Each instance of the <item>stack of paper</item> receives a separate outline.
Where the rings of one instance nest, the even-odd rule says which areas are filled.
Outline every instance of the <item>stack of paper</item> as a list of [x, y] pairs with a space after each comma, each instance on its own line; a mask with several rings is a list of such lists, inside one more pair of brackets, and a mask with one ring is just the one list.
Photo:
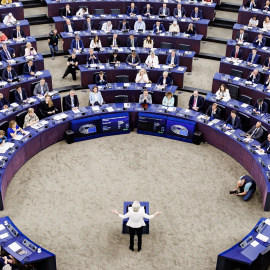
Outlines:
[[37, 100], [35, 98], [31, 97], [27, 99], [27, 102], [30, 103], [35, 102]]
[[64, 119], [68, 117], [69, 116], [64, 113], [61, 113], [57, 115], [54, 117], [54, 120], [59, 120]]
[[13, 252], [15, 252], [21, 249], [21, 247], [16, 243], [18, 242], [15, 242], [11, 244], [8, 246]]
[[39, 76], [43, 74], [43, 72], [39, 71], [38, 71], [34, 74], [37, 76]]
[[95, 111], [99, 111], [100, 109], [100, 107], [98, 106], [92, 106], [92, 110]]
[[8, 149], [13, 147], [14, 145], [14, 143], [6, 142], [4, 143], [2, 143], [0, 147], [0, 153], [2, 154], [6, 153], [6, 152]]
[[114, 111], [113, 107], [108, 107], [105, 109], [109, 112], [113, 112]]
[[29, 134], [31, 133], [27, 131], [24, 131], [24, 134], [20, 135], [16, 135], [16, 136], [12, 138], [15, 140], [20, 140]]

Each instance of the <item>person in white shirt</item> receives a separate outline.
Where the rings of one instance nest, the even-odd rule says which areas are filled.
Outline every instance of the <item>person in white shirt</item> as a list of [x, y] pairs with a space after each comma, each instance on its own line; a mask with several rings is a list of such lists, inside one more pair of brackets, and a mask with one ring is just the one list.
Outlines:
[[13, 24], [16, 23], [16, 19], [14, 17], [12, 13], [8, 13], [10, 14], [6, 15], [3, 21], [4, 24], [7, 25]]
[[254, 15], [249, 21], [249, 22], [248, 26], [253, 27], [257, 27], [259, 23], [259, 20], [258, 20], [256, 15]]
[[216, 97], [219, 99], [224, 99], [228, 100], [231, 99], [229, 91], [224, 84], [221, 84], [220, 87], [216, 93]]
[[145, 32], [146, 28], [145, 24], [142, 20], [142, 17], [140, 16], [138, 16], [138, 20], [135, 22], [134, 26], [134, 30], [137, 32], [140, 30], [144, 32]]
[[142, 69], [137, 73], [135, 81], [137, 83], [149, 83], [149, 79], [147, 73], [145, 69]]
[[270, 30], [270, 20], [268, 16], [266, 16], [264, 21], [263, 24], [263, 28], [265, 29]]
[[130, 227], [129, 229], [130, 231], [130, 244], [129, 249], [133, 251], [134, 251], [134, 240], [135, 232], [137, 233], [138, 239], [138, 252], [140, 252], [142, 243], [142, 232], [143, 226], [145, 226], [144, 218], [151, 219], [158, 215], [162, 214], [162, 212], [158, 211], [153, 215], [149, 215], [145, 213], [144, 209], [141, 209], [141, 205], [138, 201], [134, 201], [132, 205], [132, 207], [125, 215], [119, 214], [117, 210], [116, 209], [112, 210], [113, 213], [117, 215], [121, 218], [124, 219], [129, 218], [129, 219], [126, 225]]
[[37, 55], [37, 53], [35, 49], [36, 48], [33, 48], [31, 43], [29, 42], [27, 42], [26, 45], [25, 51], [25, 55], [23, 56], [32, 56]]
[[145, 62], [145, 63], [148, 67], [152, 67], [158, 65], [159, 63], [158, 57], [156, 56], [154, 51], [151, 51], [150, 56], [149, 54]]
[[146, 48], [153, 48], [154, 40], [150, 37], [152, 36], [148, 35], [147, 36], [143, 43], [143, 47]]
[[84, 15], [88, 14], [87, 8], [83, 7], [79, 9], [76, 14], [77, 17], [84, 17]]
[[93, 49], [97, 48], [101, 48], [102, 46], [101, 42], [97, 34], [94, 38], [94, 39], [91, 40], [90, 44], [90, 48], [94, 48]]
[[110, 21], [103, 23], [101, 31], [102, 30], [106, 32], [110, 32], [112, 30], [112, 26], [111, 21]]
[[180, 30], [179, 25], [178, 25], [176, 20], [174, 20], [172, 24], [171, 24], [169, 28], [169, 32], [175, 32], [180, 33]]

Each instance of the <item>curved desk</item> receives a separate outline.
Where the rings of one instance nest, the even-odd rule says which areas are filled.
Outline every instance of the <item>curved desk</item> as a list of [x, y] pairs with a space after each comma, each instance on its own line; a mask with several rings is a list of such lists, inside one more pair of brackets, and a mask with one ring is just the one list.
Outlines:
[[24, 19], [24, 15], [23, 6], [21, 2], [17, 2], [16, 4], [14, 3], [6, 5], [4, 6], [3, 4], [0, 8], [0, 15], [10, 13], [12, 13], [16, 20], [22, 20]]
[[[145, 64], [141, 64], [134, 68], [122, 62], [118, 68], [117, 68], [107, 63], [98, 65], [99, 69], [88, 67], [88, 68], [84, 65], [79, 65], [79, 69], [81, 73], [81, 86], [86, 87], [90, 84], [94, 84], [94, 74], [101, 70], [106, 72], [107, 78], [108, 83], [115, 82], [116, 76], [121, 75], [125, 75], [129, 76], [129, 81], [134, 82], [139, 69], [144, 68], [148, 71], [149, 69], [149, 78], [153, 83], [157, 82], [159, 78], [165, 70], [161, 64], [160, 68], [150, 69]], [[173, 80], [173, 84], [179, 86], [177, 87], [183, 88], [184, 74], [186, 70], [186, 67], [178, 67], [171, 69], [171, 73], [171, 77]]]
[[[99, 35], [100, 40], [102, 45], [106, 44], [107, 46], [107, 41], [108, 37], [112, 37], [113, 33], [117, 33], [121, 43], [123, 47], [127, 47], [127, 39], [129, 36], [129, 34], [133, 34], [138, 40], [138, 47], [143, 47], [143, 41], [149, 33], [154, 40], [155, 47], [160, 48], [162, 42], [171, 43], [171, 48], [178, 50], [180, 44], [190, 45], [190, 51], [195, 51], [193, 52], [199, 53], [200, 49], [200, 45], [203, 35], [198, 35], [190, 37], [185, 37], [183, 33], [177, 34], [179, 35], [172, 36], [172, 33], [166, 32], [159, 35], [153, 34], [152, 30], [141, 34], [132, 30], [128, 34], [124, 34], [120, 31], [114, 30], [110, 33], [104, 33], [104, 31], [94, 31], [90, 32], [84, 31], [78, 32], [78, 33], [83, 41], [85, 47], [90, 47], [90, 39], [93, 39], [95, 35]], [[71, 43], [75, 36], [75, 35], [71, 33], [61, 32], [61, 37], [62, 35], [64, 41], [63, 48], [64, 51], [68, 51], [71, 47]]]
[[[1, 31], [9, 38], [12, 38], [12, 31], [16, 29], [16, 25], [12, 25], [8, 26], [3, 23], [1, 23], [0, 26]], [[30, 26], [28, 20], [20, 20], [22, 21], [17, 22], [20, 26], [21, 30], [23, 30], [26, 36], [30, 36]]]
[[[184, 66], [187, 67], [187, 71], [190, 72], [192, 71], [192, 67], [193, 57], [195, 56], [195, 52], [186, 51], [178, 50], [175, 55], [179, 57], [179, 62], [180, 66]], [[105, 48], [102, 48], [102, 51], [98, 52], [98, 58], [101, 63], [107, 63], [110, 56], [110, 55], [116, 50], [109, 47]], [[169, 49], [157, 49], [156, 48], [155, 53], [158, 57], [160, 65], [161, 64], [166, 64], [166, 60], [170, 51]], [[133, 51], [126, 47], [121, 47], [119, 48], [118, 49], [118, 55], [120, 59], [120, 62], [125, 62], [128, 55]], [[150, 49], [142, 48], [136, 48], [135, 50], [137, 54], [139, 54], [140, 59], [143, 64], [146, 60], [150, 52]], [[78, 58], [79, 64], [86, 64], [89, 48], [85, 48], [83, 52], [84, 53], [77, 53], [76, 56]], [[73, 50], [68, 50], [69, 54], [71, 54]]]

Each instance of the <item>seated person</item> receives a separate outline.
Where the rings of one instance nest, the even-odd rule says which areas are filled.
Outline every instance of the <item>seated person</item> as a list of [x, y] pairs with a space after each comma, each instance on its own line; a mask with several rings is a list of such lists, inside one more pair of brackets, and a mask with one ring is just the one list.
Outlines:
[[44, 78], [41, 78], [39, 83], [35, 85], [35, 87], [33, 93], [34, 96], [43, 96], [49, 92], [49, 88], [47, 83]]
[[73, 80], [75, 81], [76, 79], [76, 70], [78, 67], [78, 58], [76, 57], [76, 53], [74, 52], [73, 51], [71, 55], [67, 60], [67, 69], [65, 71], [64, 75], [62, 77], [63, 80], [67, 75], [71, 73], [72, 75]]
[[[1, 269], [15, 269], [17, 264], [17, 263], [16, 259], [12, 256], [10, 255], [6, 255], [8, 256], [0, 257], [0, 265]], [[7, 268], [8, 267], [10, 268]]]
[[83, 17], [87, 15], [88, 13], [87, 8], [85, 7], [80, 8], [76, 13], [76, 16], [79, 17]]
[[90, 17], [87, 17], [87, 18], [83, 25], [83, 30], [86, 31], [90, 31], [94, 30], [94, 25], [93, 20], [92, 22]]
[[0, 54], [3, 62], [4, 61], [5, 61], [9, 63], [11, 59], [15, 57], [15, 50], [13, 48], [9, 47], [8, 48], [6, 44], [4, 44], [3, 43], [1, 52]]
[[237, 42], [241, 43], [246, 42], [248, 42], [248, 34], [244, 32], [244, 28], [241, 28], [237, 33], [235, 38]]
[[35, 113], [33, 108], [28, 108], [28, 112], [25, 117], [23, 127], [24, 128], [31, 126], [39, 122], [39, 118], [38, 117]]
[[140, 64], [141, 62], [140, 58], [139, 57], [136, 52], [133, 52], [127, 56], [126, 60], [126, 64], [130, 65], [135, 67], [136, 66]]
[[112, 25], [111, 21], [107, 21], [109, 22], [104, 22], [102, 25], [102, 26], [101, 30], [107, 33], [107, 32], [111, 32], [112, 30]]
[[264, 60], [263, 69], [267, 69], [268, 70], [270, 66], [270, 57], [267, 57], [265, 61]]
[[47, 117], [51, 115], [55, 114], [55, 108], [50, 96], [51, 95], [46, 94], [45, 97], [45, 98], [41, 103], [41, 111], [44, 116], [45, 114], [45, 117]]
[[196, 111], [201, 112], [203, 111], [204, 103], [204, 98], [198, 95], [198, 91], [196, 89], [193, 93], [193, 94], [190, 98], [189, 102], [189, 106], [188, 106], [190, 110], [192, 110]]
[[10, 104], [7, 100], [3, 95], [4, 94], [0, 93], [0, 109], [2, 110], [3, 109], [7, 109], [10, 105]]
[[29, 42], [27, 42], [26, 45], [25, 52], [25, 56], [24, 54], [25, 58], [27, 56], [33, 56], [37, 55], [37, 53], [34, 47], [31, 46], [33, 45]]
[[263, 22], [263, 29], [270, 30], [270, 20], [268, 16], [266, 16], [264, 21]]
[[152, 104], [152, 96], [147, 92], [149, 91], [145, 90], [144, 89], [143, 94], [142, 93], [139, 97], [139, 104], [144, 104], [142, 103], [147, 104]]
[[12, 82], [16, 80], [18, 80], [18, 76], [15, 70], [9, 65], [8, 65], [6, 69], [3, 70], [2, 74], [2, 78], [3, 80], [8, 82]]
[[260, 83], [260, 75], [258, 69], [254, 69], [247, 78], [247, 81], [251, 81], [251, 82], [256, 84]]
[[160, 33], [165, 32], [165, 28], [164, 28], [163, 24], [162, 24], [158, 21], [157, 20], [156, 24], [153, 25], [153, 29], [154, 33]]
[[173, 33], [171, 32], [180, 33], [180, 30], [179, 25], [178, 25], [176, 20], [174, 20], [172, 24], [171, 24], [169, 28], [169, 32], [170, 32]]
[[154, 14], [153, 11], [153, 7], [150, 6], [150, 4], [147, 4], [143, 9], [142, 13], [140, 13], [144, 16], [150, 16]]
[[222, 99], [229, 100], [231, 99], [229, 91], [225, 85], [226, 84], [221, 84], [217, 92], [216, 91], [216, 95], [217, 99], [221, 99], [222, 101]]
[[265, 46], [266, 44], [266, 38], [264, 37], [263, 36], [260, 32], [257, 37], [255, 39], [253, 43], [253, 45], [259, 47], [257, 48], [261, 48]]
[[138, 43], [137, 39], [135, 39], [133, 34], [130, 34], [128, 39], [127, 40], [127, 47], [129, 48], [131, 48], [136, 47], [134, 48], [138, 47]]
[[5, 16], [3, 22], [5, 25], [9, 25], [17, 23], [16, 22], [16, 20], [12, 13], [9, 13], [9, 14]]
[[12, 0], [1, 0], [1, 5], [5, 5], [13, 3], [12, 2]]
[[15, 41], [20, 39], [22, 38], [26, 38], [26, 36], [23, 30], [21, 30], [20, 25], [17, 25], [16, 28], [16, 30], [13, 30], [12, 35], [13, 40], [15, 40]]
[[107, 83], [107, 78], [103, 71], [100, 71], [99, 74], [96, 75], [95, 79], [95, 83], [98, 85], [106, 85]]
[[190, 16], [193, 21], [199, 20], [202, 19], [202, 11], [198, 9], [200, 8], [196, 7], [195, 7], [193, 11], [191, 12], [191, 16]]
[[263, 135], [263, 130], [261, 126], [261, 122], [259, 121], [258, 121], [255, 126], [253, 126], [248, 132], [247, 130], [246, 137], [254, 140], [259, 140]]
[[2, 32], [0, 30], [0, 42], [8, 40], [7, 36]]
[[267, 0], [265, 4], [262, 9], [262, 11], [267, 11], [265, 12], [270, 11], [270, 1], [268, 0]]
[[269, 82], [270, 84], [270, 74], [265, 82], [264, 81], [264, 86], [267, 87], [268, 90], [270, 87]]
[[5, 131], [4, 130], [0, 130], [0, 148], [2, 146], [3, 147], [5, 143], [6, 141], [7, 143], [7, 137], [5, 135]]
[[186, 29], [185, 33], [190, 35], [194, 35], [198, 32], [196, 32], [196, 28], [194, 24], [190, 23], [189, 24]]
[[233, 59], [237, 59], [242, 60], [243, 56], [243, 52], [240, 48], [240, 45], [238, 44], [236, 44], [235, 47], [231, 53], [231, 58]]
[[33, 62], [33, 61], [29, 59], [27, 62], [27, 63], [24, 64], [23, 69], [23, 75], [29, 75], [34, 76], [37, 71], [37, 70], [34, 63]]
[[11, 120], [9, 123], [9, 128], [7, 130], [7, 139], [10, 139], [16, 137], [18, 135], [20, 135], [25, 134], [24, 130], [18, 126], [17, 122], [15, 120]]
[[267, 113], [268, 109], [268, 104], [265, 102], [264, 102], [262, 98], [259, 98], [255, 104], [254, 104], [253, 108], [253, 112], [255, 112], [257, 114], [263, 114]]
[[169, 76], [168, 77], [169, 73], [166, 71], [164, 71], [162, 76], [160, 76], [159, 81], [158, 79], [157, 85], [163, 88], [168, 87], [166, 86], [171, 86], [171, 80]]
[[249, 0], [249, 2], [248, 0], [244, 6], [244, 8], [250, 9], [257, 8], [257, 1], [255, 0]]
[[145, 69], [142, 69], [137, 73], [135, 81], [137, 83], [149, 83], [149, 79], [147, 73]]
[[109, 62], [111, 64], [120, 64], [120, 58], [118, 54], [117, 55], [117, 51], [115, 51], [110, 55]]
[[112, 38], [110, 39], [108, 39], [108, 47], [120, 47], [121, 45], [120, 40], [117, 34], [115, 33], [114, 33]]
[[174, 8], [174, 12], [173, 13], [174, 17], [179, 18], [186, 17], [186, 11], [182, 6], [181, 4], [177, 4], [177, 6], [178, 7]]
[[64, 111], [71, 110], [77, 110], [79, 107], [79, 103], [77, 95], [75, 95], [75, 91], [74, 90], [70, 90], [70, 94], [69, 95], [65, 97], [65, 106]]
[[20, 104], [22, 103], [26, 103], [28, 98], [26, 93], [25, 89], [21, 88], [21, 86], [20, 85], [16, 85], [15, 89], [17, 90], [14, 93], [15, 102]]
[[90, 44], [90, 48], [92, 48], [96, 50], [98, 50], [103, 47], [102, 46], [100, 39], [98, 35], [97, 35], [91, 40]]
[[138, 10], [134, 3], [131, 3], [131, 7], [130, 5], [127, 9], [127, 15], [128, 15], [132, 17], [136, 16], [137, 14], [138, 16]]
[[125, 21], [127, 20], [125, 19], [124, 18], [122, 22], [119, 22], [118, 30], [121, 31], [129, 31], [130, 27], [129, 22]]
[[243, 199], [244, 201], [248, 201], [252, 195], [256, 190], [256, 184], [254, 180], [249, 176], [247, 175], [243, 175], [245, 176], [241, 176], [237, 182], [237, 185], [235, 190], [233, 191], [239, 191], [234, 195], [240, 196], [244, 196]]
[[76, 34], [75, 39], [72, 40], [71, 45], [71, 50], [74, 52], [79, 52], [79, 53], [83, 51], [84, 49], [84, 45], [82, 40], [81, 39], [79, 35], [77, 35]]
[[151, 52], [148, 56], [145, 62], [145, 64], [149, 67], [153, 67], [159, 64], [159, 61], [157, 56], [156, 56], [154, 51], [151, 51]]
[[75, 30], [76, 32], [76, 27], [74, 23], [69, 20], [71, 19], [67, 19], [66, 22], [66, 24], [64, 26], [64, 32], [68, 32], [73, 33]]
[[143, 46], [145, 48], [153, 48], [154, 41], [151, 37], [150, 35], [146, 35], [148, 36], [144, 39]]
[[248, 26], [253, 27], [257, 27], [259, 23], [259, 22], [256, 15], [252, 15], [254, 16], [249, 20]]
[[220, 107], [219, 109], [217, 103], [213, 103], [213, 104], [209, 106], [205, 114], [210, 117], [216, 119], [220, 119], [221, 112]]
[[134, 30], [137, 32], [141, 31], [145, 32], [146, 28], [145, 24], [142, 20], [142, 17], [140, 16], [138, 16], [138, 20], [135, 22], [134, 26]]
[[179, 58], [180, 57], [176, 56], [176, 52], [177, 51], [173, 50], [172, 49], [171, 54], [168, 55], [166, 61], [166, 65], [169, 65], [171, 67], [175, 67], [179, 66]]
[[92, 90], [89, 95], [89, 101], [91, 106], [98, 105], [100, 105], [100, 107], [103, 103], [104, 102], [103, 99], [101, 92], [99, 91], [97, 86], [94, 86], [92, 89]]
[[159, 16], [170, 16], [170, 12], [169, 8], [168, 8], [166, 3], [163, 3], [163, 6], [159, 8], [158, 15]]
[[67, 17], [71, 17], [73, 16], [73, 12], [72, 9], [71, 9], [69, 4], [66, 4], [65, 8], [61, 10], [61, 15], [65, 20]]
[[[230, 115], [225, 122], [225, 123], [226, 124], [222, 125], [228, 129], [241, 129], [241, 120], [239, 116], [237, 114], [235, 110], [232, 110]], [[231, 126], [226, 126], [229, 125]]]
[[162, 105], [165, 106], [173, 107], [174, 105], [175, 100], [173, 96], [173, 93], [171, 91], [167, 91], [169, 92], [166, 92], [164, 97], [162, 101]]
[[255, 47], [253, 50], [252, 48], [252, 53], [250, 53], [247, 59], [247, 64], [249, 65], [254, 64], [258, 64], [260, 57], [257, 53], [257, 49]]
[[87, 57], [87, 64], [89, 65], [93, 64], [97, 64], [99, 63], [98, 56], [97, 54], [94, 54], [94, 51], [91, 47], [89, 50], [89, 53]]
[[256, 147], [259, 148], [261, 153], [265, 153], [270, 154], [270, 134], [268, 134], [266, 141], [265, 141], [259, 146]]

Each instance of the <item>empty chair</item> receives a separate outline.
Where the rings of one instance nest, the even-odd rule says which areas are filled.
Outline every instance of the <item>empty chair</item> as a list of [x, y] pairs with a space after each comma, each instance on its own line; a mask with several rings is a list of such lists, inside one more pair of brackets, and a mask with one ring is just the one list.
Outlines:
[[111, 9], [111, 14], [120, 14], [121, 13], [120, 9]]
[[62, 99], [62, 107], [63, 111], [64, 111], [68, 110], [66, 108], [66, 97], [68, 96], [63, 96]]
[[251, 98], [248, 96], [244, 95], [240, 95], [239, 100], [239, 101], [247, 104], [250, 105], [252, 104], [252, 98]]
[[228, 84], [227, 87], [229, 90], [229, 91], [231, 98], [237, 100], [238, 98], [239, 88], [240, 87], [232, 84]]
[[266, 141], [268, 135], [268, 131], [265, 127], [261, 126], [263, 130], [263, 134], [259, 140], [261, 143], [265, 141]]
[[107, 44], [113, 44], [111, 43], [113, 38], [113, 37], [108, 37], [107, 40]]
[[128, 96], [126, 95], [117, 95], [119, 96], [115, 96], [115, 103], [128, 103], [129, 101], [128, 100]]
[[246, 132], [250, 129], [250, 117], [243, 113], [239, 112], [238, 115], [240, 117], [241, 121], [241, 125], [242, 125], [241, 129]]
[[266, 39], [266, 45], [264, 46], [270, 47], [270, 38], [266, 36], [264, 36]]
[[116, 76], [116, 83], [129, 83], [129, 76], [127, 75], [120, 75]]
[[241, 78], [243, 78], [243, 71], [238, 70], [234, 69], [231, 69], [231, 71], [230, 75], [233, 76]]
[[101, 21], [99, 24], [98, 28], [100, 29], [98, 30], [101, 30], [104, 23], [106, 23], [106, 21]]
[[264, 98], [264, 102], [266, 102], [268, 106], [268, 113], [270, 113], [270, 98]]
[[4, 20], [4, 18], [9, 14], [7, 13], [1, 15], [2, 23]]
[[179, 50], [190, 51], [190, 45], [184, 44], [179, 44]]
[[27, 113], [28, 113], [27, 110], [22, 112], [21, 112], [16, 115], [16, 121], [19, 126], [19, 127], [23, 128], [24, 120]]
[[25, 55], [25, 51], [26, 45], [22, 45], [20, 49], [20, 56], [24, 56]]
[[15, 102], [15, 98], [14, 94], [16, 90], [17, 89], [11, 89], [9, 95], [9, 101], [10, 103], [14, 103]]
[[226, 107], [222, 105], [218, 104], [217, 105], [217, 106], [220, 110], [221, 111], [220, 115], [220, 119], [223, 120], [225, 119], [226, 115]]
[[39, 82], [34, 82], [32, 83], [31, 84], [31, 94], [33, 97], [33, 94], [35, 87]]
[[171, 49], [171, 45], [173, 45], [171, 43], [161, 42], [161, 44], [160, 48], [165, 49]]
[[65, 8], [66, 7], [62, 7], [60, 8], [59, 9], [59, 16], [61, 16], [62, 12]]
[[176, 94], [173, 95], [174, 99], [174, 107], [177, 107], [178, 105], [178, 95]]
[[9, 126], [9, 122], [7, 121], [2, 121], [4, 122], [0, 123], [0, 130], [2, 130], [6, 132], [7, 132], [7, 130]]
[[94, 15], [103, 15], [104, 13], [104, 9], [94, 9]]

